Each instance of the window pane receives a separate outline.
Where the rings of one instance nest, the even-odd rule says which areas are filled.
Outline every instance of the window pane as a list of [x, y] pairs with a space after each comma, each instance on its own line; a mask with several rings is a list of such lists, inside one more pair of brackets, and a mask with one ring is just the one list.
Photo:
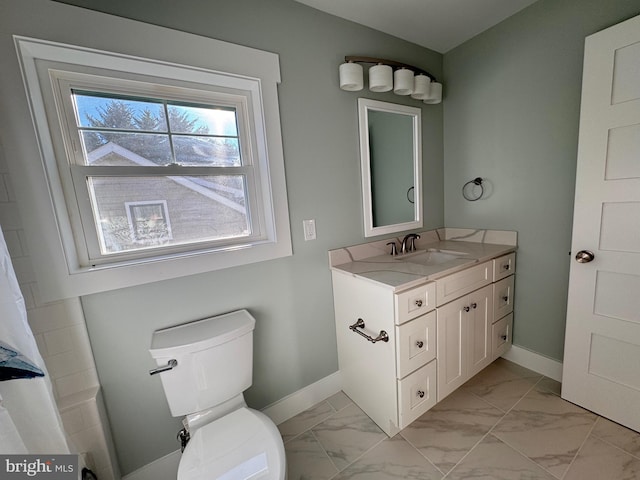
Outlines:
[[78, 126], [83, 127], [109, 128], [114, 129], [156, 131], [167, 132], [166, 119], [163, 102], [156, 100], [133, 97], [127, 97], [108, 94], [102, 94], [90, 92], [72, 91], [75, 101]]
[[85, 165], [126, 166], [144, 165], [148, 166], [159, 165], [167, 165], [173, 162], [170, 143], [168, 134], [130, 133], [103, 131], [82, 131]]
[[193, 133], [237, 137], [236, 115], [235, 110], [228, 109], [170, 104], [168, 107], [170, 128], [172, 133]]
[[173, 137], [174, 149], [177, 163], [187, 166], [241, 166], [240, 155], [238, 141], [236, 138], [199, 137], [194, 136], [177, 135]]
[[240, 238], [251, 235], [248, 211], [246, 205], [245, 180], [242, 175], [223, 176], [111, 177], [88, 177], [88, 183], [101, 251], [103, 255], [164, 246], [184, 245], [198, 242]]

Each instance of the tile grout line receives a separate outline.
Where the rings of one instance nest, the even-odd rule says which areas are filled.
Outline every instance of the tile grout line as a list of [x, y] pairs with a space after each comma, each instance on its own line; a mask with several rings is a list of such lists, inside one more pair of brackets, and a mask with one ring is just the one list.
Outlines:
[[403, 440], [409, 444], [416, 452], [430, 464], [439, 472], [443, 475], [443, 479], [446, 474], [425, 455], [408, 439], [403, 436], [401, 431], [399, 434]]
[[[409, 440], [405, 439], [411, 446], [440, 472], [444, 475], [441, 480], [445, 480], [471, 453], [487, 436], [491, 434], [495, 427], [523, 400], [525, 396], [533, 390], [545, 377], [544, 375], [540, 374], [540, 377], [510, 408], [505, 411], [501, 408], [493, 404], [480, 396], [469, 390], [467, 392], [491, 407], [504, 413], [487, 432], [473, 445], [454, 466], [445, 473], [438, 467], [427, 457], [420, 452]], [[538, 464], [518, 450], [514, 448], [506, 442], [496, 437], [501, 441], [528, 460], [528, 461], [541, 468]], [[517, 376], [523, 379], [527, 378], [526, 377]]]
[[[527, 455], [515, 446], [497, 436], [496, 437], [497, 439], [522, 456], [537, 467], [547, 473], [552, 477], [561, 480], [566, 476], [570, 466], [576, 458], [574, 457], [561, 477], [558, 477], [546, 468]], [[509, 413], [532, 391], [546, 378], [543, 374], [522, 397], [509, 409]], [[498, 425], [499, 422], [494, 425], [489, 433]], [[553, 392], [547, 391], [553, 395], [557, 395]], [[581, 447], [579, 447], [576, 453], [577, 454]], [[590, 432], [593, 428], [592, 425]], [[589, 433], [586, 438], [588, 438]]]
[[504, 412], [503, 414], [486, 433], [482, 437], [445, 475], [442, 480], [444, 480], [474, 451], [476, 447], [490, 435], [493, 436], [527, 460], [527, 461], [540, 468], [554, 477], [557, 478], [549, 472], [543, 467], [538, 464], [532, 459], [505, 441], [496, 436], [492, 433], [495, 428], [499, 424], [545, 377], [542, 375], [510, 408], [505, 411], [476, 394], [470, 391], [468, 392], [492, 407]]
[[593, 432], [597, 423], [599, 416], [596, 417], [588, 433], [585, 437], [579, 448], [576, 451], [576, 453], [567, 467], [567, 468], [561, 478], [561, 480], [565, 478], [574, 464], [580, 452], [583, 448], [586, 443]]
[[[640, 460], [640, 454], [635, 454], [630, 452], [606, 439], [594, 432], [595, 428], [595, 423], [593, 428], [589, 435], [618, 450], [628, 455], [629, 455], [635, 459]], [[606, 418], [596, 414], [597, 415], [596, 424], [600, 419], [607, 420]], [[628, 428], [617, 423], [621, 428]], [[640, 432], [633, 432], [640, 435]], [[610, 420], [609, 421], [616, 423]]]

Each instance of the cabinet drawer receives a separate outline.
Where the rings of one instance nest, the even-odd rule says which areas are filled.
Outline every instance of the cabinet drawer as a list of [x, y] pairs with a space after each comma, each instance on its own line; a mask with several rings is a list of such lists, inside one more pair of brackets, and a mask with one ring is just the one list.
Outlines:
[[399, 429], [404, 428], [436, 404], [436, 361], [434, 360], [413, 373], [402, 380], [398, 380], [399, 410]]
[[515, 263], [515, 253], [511, 253], [497, 258], [493, 260], [493, 281], [495, 282], [507, 277], [515, 273], [516, 266]]
[[396, 294], [394, 299], [395, 305], [395, 323], [399, 325], [407, 321], [417, 317], [435, 309], [436, 286], [434, 282], [430, 282], [415, 288]]
[[403, 378], [413, 371], [436, 358], [436, 311], [432, 312], [417, 318], [400, 326], [395, 327], [397, 332], [396, 336], [397, 374], [397, 378]]
[[494, 291], [494, 316], [493, 321], [496, 321], [513, 311], [514, 283], [514, 276], [511, 275], [501, 280], [493, 285]]
[[493, 274], [493, 261], [490, 261], [474, 266], [454, 274], [436, 280], [437, 306], [440, 306], [473, 291], [491, 283]]
[[504, 354], [509, 348], [512, 342], [512, 336], [513, 314], [508, 315], [492, 325], [492, 354], [493, 360]]

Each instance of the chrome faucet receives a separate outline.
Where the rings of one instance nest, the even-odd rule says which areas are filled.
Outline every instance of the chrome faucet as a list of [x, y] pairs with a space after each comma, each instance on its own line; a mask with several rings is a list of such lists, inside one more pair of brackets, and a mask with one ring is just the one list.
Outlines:
[[420, 238], [420, 235], [413, 233], [411, 233], [406, 235], [402, 241], [401, 248], [401, 252], [402, 254], [414, 251], [416, 250], [415, 244], [415, 240]]

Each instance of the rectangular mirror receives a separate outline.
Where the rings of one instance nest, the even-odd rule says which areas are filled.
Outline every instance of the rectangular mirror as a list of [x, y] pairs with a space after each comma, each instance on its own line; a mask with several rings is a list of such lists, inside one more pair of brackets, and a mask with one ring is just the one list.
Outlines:
[[421, 135], [421, 109], [413, 107], [360, 98], [358, 104], [364, 223], [365, 237], [397, 232], [423, 227], [421, 167], [422, 162]]

